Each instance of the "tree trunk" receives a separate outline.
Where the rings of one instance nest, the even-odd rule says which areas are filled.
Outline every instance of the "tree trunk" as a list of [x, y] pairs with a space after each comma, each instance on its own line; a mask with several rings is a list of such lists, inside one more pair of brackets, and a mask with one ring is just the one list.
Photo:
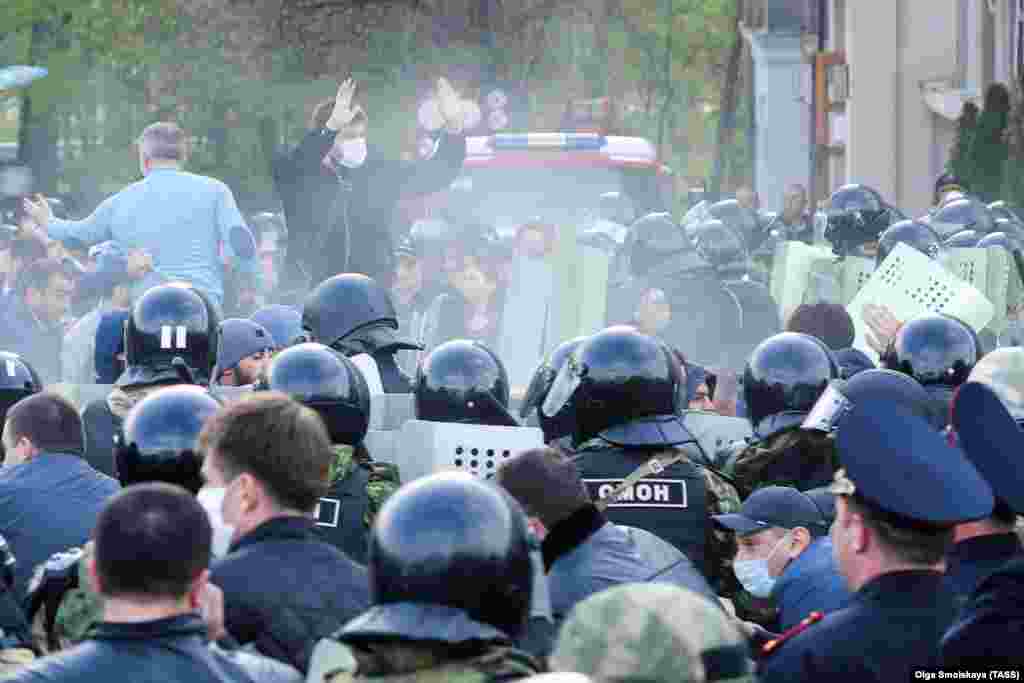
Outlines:
[[[52, 194], [56, 192], [59, 172], [58, 141], [59, 124], [54, 103], [50, 102], [47, 107], [39, 106], [38, 102], [34, 104], [31, 96], [27, 95], [22, 99], [20, 116], [22, 123], [19, 132], [19, 160], [31, 168], [35, 179], [35, 191]], [[47, 62], [48, 54], [56, 45], [57, 33], [60, 29], [52, 22], [36, 22], [32, 27], [29, 51], [29, 64], [43, 64]]]
[[740, 85], [740, 74], [741, 62], [744, 49], [743, 40], [740, 30], [740, 22], [744, 12], [745, 0], [737, 0], [736, 9], [734, 40], [730, 53], [721, 88], [719, 122], [716, 139], [714, 168], [709, 189], [711, 196], [717, 198], [721, 191], [726, 162], [725, 157], [735, 141], [737, 108]]

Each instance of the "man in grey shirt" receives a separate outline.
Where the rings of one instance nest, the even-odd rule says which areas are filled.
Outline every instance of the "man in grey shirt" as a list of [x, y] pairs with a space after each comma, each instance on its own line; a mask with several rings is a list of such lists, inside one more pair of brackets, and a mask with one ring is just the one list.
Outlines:
[[186, 280], [209, 298], [218, 309], [223, 305], [225, 263], [230, 263], [247, 273], [256, 271], [255, 242], [239, 211], [231, 191], [222, 181], [182, 171], [187, 155], [187, 135], [177, 124], [160, 122], [148, 126], [139, 138], [140, 165], [144, 178], [103, 201], [90, 216], [80, 221], [56, 219], [45, 199], [25, 200], [25, 210], [53, 239], [86, 246], [114, 239], [126, 250], [143, 249], [153, 256], [154, 271], [137, 285], [136, 294], [164, 279]]

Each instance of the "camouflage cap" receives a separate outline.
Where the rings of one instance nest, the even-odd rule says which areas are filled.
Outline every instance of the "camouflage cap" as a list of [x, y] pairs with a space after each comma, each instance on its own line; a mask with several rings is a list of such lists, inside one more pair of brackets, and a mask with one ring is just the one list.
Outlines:
[[550, 663], [553, 671], [580, 672], [599, 682], [636, 680], [693, 683], [708, 681], [753, 681], [753, 665], [748, 656], [748, 648], [740, 633], [723, 611], [696, 593], [668, 584], [623, 584], [590, 597], [576, 606], [561, 629]]
[[1013, 418], [1018, 421], [1024, 420], [1024, 347], [1008, 347], [994, 350], [986, 355], [976, 364], [967, 381], [980, 383], [989, 387], [997, 395]]

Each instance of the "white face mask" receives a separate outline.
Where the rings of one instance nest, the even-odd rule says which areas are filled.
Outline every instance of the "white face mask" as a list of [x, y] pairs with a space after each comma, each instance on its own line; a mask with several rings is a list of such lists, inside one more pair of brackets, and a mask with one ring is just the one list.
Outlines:
[[355, 138], [343, 140], [341, 144], [341, 158], [340, 163], [348, 168], [358, 168], [364, 164], [368, 155], [368, 151], [366, 138]]
[[782, 543], [790, 537], [788, 532], [783, 538], [778, 541], [771, 551], [765, 558], [749, 560], [736, 560], [733, 564], [734, 573], [746, 591], [757, 598], [770, 598], [778, 577], [772, 576], [769, 569], [768, 562]]
[[213, 531], [212, 548], [212, 555], [217, 558], [226, 555], [235, 532], [235, 527], [227, 524], [224, 520], [222, 508], [227, 491], [226, 487], [205, 487], [197, 494], [197, 500], [207, 514]]

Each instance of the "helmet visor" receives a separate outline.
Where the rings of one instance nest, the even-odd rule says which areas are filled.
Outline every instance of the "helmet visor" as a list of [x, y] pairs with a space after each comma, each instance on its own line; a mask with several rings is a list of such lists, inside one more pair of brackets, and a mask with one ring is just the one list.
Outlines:
[[521, 418], [527, 417], [534, 408], [538, 408], [543, 400], [548, 394], [554, 382], [556, 375], [553, 369], [545, 362], [536, 371], [529, 385], [524, 398], [520, 407], [519, 414]]
[[570, 357], [555, 378], [546, 398], [540, 408], [545, 417], [551, 418], [557, 415], [568, 403], [581, 383], [582, 374], [575, 358]]
[[842, 418], [855, 406], [840, 390], [843, 383], [832, 381], [812, 408], [801, 425], [801, 429], [811, 431], [830, 433], [835, 430]]

